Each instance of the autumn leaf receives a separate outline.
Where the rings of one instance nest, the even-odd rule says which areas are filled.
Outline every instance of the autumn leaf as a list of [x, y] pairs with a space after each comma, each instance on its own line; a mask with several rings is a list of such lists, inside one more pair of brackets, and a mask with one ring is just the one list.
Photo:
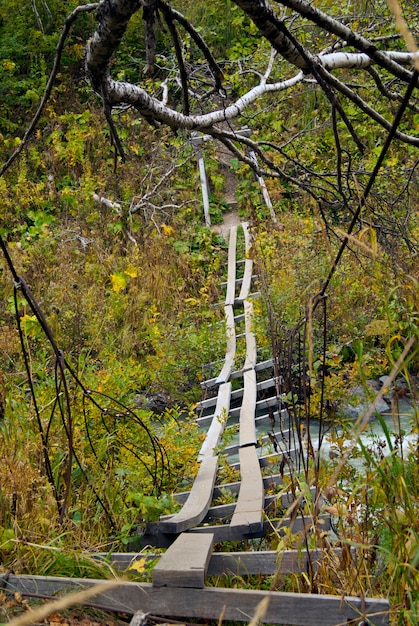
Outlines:
[[124, 289], [126, 288], [127, 284], [127, 279], [124, 273], [116, 273], [110, 275], [111, 285], [112, 283], [112, 288], [115, 293], [119, 293]]
[[136, 560], [132, 563], [131, 564], [128, 569], [131, 571], [134, 571], [138, 573], [141, 573], [145, 571], [145, 566], [146, 560], [145, 558], [141, 558]]
[[138, 275], [138, 270], [134, 265], [130, 265], [124, 270], [124, 274], [133, 278], [136, 278]]

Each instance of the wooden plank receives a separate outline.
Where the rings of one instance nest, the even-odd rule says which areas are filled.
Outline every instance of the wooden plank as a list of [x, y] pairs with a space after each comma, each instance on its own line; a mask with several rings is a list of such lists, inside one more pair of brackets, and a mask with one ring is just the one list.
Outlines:
[[[243, 281], [243, 279], [241, 278], [236, 278], [236, 285], [241, 285]], [[252, 280], [254, 280], [258, 279], [258, 274], [253, 274], [252, 276]], [[218, 284], [225, 287], [227, 285], [227, 281], [224, 281]], [[236, 263], [239, 264], [244, 261], [242, 260], [240, 260]]]
[[[225, 574], [230, 575], [251, 576], [256, 575], [271, 576], [278, 572], [283, 575], [300, 572], [308, 572], [309, 565], [316, 571], [323, 558], [327, 558], [331, 552], [335, 558], [340, 558], [342, 554], [341, 548], [334, 548], [327, 551], [316, 549], [308, 550], [262, 551], [220, 552], [211, 554], [207, 572], [207, 576], [219, 576]], [[138, 563], [157, 561], [162, 557], [161, 553], [150, 554], [146, 553], [100, 553], [90, 555], [102, 562], [110, 563], [113, 568], [119, 571], [124, 571]], [[356, 551], [352, 548], [352, 556], [355, 557]]]
[[[273, 413], [274, 421], [273, 423], [271, 413], [266, 413], [259, 415], [255, 418], [255, 423], [257, 427], [261, 426], [265, 424], [278, 427], [279, 425], [289, 421], [288, 409], [280, 409], [276, 408]], [[231, 423], [226, 428], [236, 426], [235, 421], [239, 418], [241, 407], [237, 407], [233, 408], [230, 408], [228, 421]], [[213, 417], [211, 413], [210, 415], [197, 418], [197, 423], [200, 427], [204, 427], [210, 424]], [[264, 407], [260, 407], [256, 402], [256, 412], [263, 410]], [[261, 401], [265, 403], [265, 400]]]
[[246, 356], [245, 363], [243, 369], [245, 373], [249, 368], [254, 368], [256, 364], [257, 358], [256, 340], [255, 335], [253, 331], [253, 303], [245, 299], [244, 303], [245, 319], [246, 352]]
[[[269, 495], [264, 497], [264, 510], [266, 514], [273, 513], [277, 516], [277, 509], [287, 509], [294, 501], [294, 495], [290, 492], [279, 495]], [[206, 523], [213, 523], [216, 521], [225, 521], [231, 518], [234, 513], [236, 505], [235, 501], [231, 503], [210, 507], [206, 516], [203, 521]], [[315, 492], [314, 487], [311, 491], [313, 496]]]
[[197, 148], [198, 163], [202, 194], [204, 211], [205, 223], [206, 227], [210, 228], [211, 224], [210, 209], [209, 201], [208, 186], [208, 182], [206, 174], [205, 165], [201, 149]]
[[[256, 364], [255, 369], [257, 372], [273, 368], [273, 359], [269, 359]], [[201, 382], [200, 384], [201, 388], [205, 389], [206, 388], [210, 388], [216, 385], [216, 378], [212, 378]], [[232, 372], [229, 379], [235, 379], [243, 377], [243, 370], [240, 369]]]
[[256, 373], [254, 369], [249, 369], [244, 376], [244, 391], [242, 403], [240, 410], [240, 414], [239, 425], [240, 425], [239, 438], [240, 446], [252, 445], [256, 445], [257, 439], [255, 425], [256, 391]]
[[[316, 571], [326, 553], [319, 549], [307, 551], [301, 550], [271, 551], [239, 552], [227, 552], [213, 553], [209, 562], [207, 576], [219, 576], [223, 574], [230, 574], [244, 576], [252, 576], [256, 575], [271, 576], [278, 572], [284, 575], [301, 572], [307, 572], [310, 564], [314, 571]], [[332, 550], [333, 554], [338, 558], [341, 556], [342, 550], [338, 548]]]
[[251, 243], [250, 233], [248, 228], [248, 224], [249, 223], [245, 222], [241, 224], [244, 233], [246, 258], [245, 259], [245, 266], [242, 284], [239, 296], [239, 301], [245, 300], [249, 295], [251, 282], [252, 278], [253, 268], [253, 262], [249, 255], [250, 255]]
[[[290, 436], [291, 430], [281, 431], [283, 432], [278, 431], [269, 434], [274, 437], [275, 437], [278, 442], [287, 447], [289, 446]], [[237, 442], [236, 444], [233, 444], [223, 449], [222, 454], [224, 455], [231, 456], [237, 454], [241, 445]], [[268, 435], [263, 435], [261, 438], [259, 435], [256, 445], [257, 449], [262, 448], [265, 446], [269, 446], [271, 440]]]
[[[291, 463], [295, 463], [298, 458], [300, 454], [299, 450], [295, 449], [291, 449], [283, 452], [275, 453], [258, 457], [257, 456], [260, 468], [267, 467], [278, 465], [281, 461], [283, 456], [287, 459], [289, 459]], [[240, 460], [234, 463], [230, 463], [230, 467], [240, 470]], [[285, 468], [286, 470], [287, 463]]]
[[[273, 414], [267, 413], [259, 415], [255, 418], [256, 428], [265, 424], [271, 427], [273, 426], [276, 428], [283, 426], [284, 430], [288, 430], [289, 426], [289, 415], [287, 409], [281, 409], [275, 408]], [[227, 428], [235, 426], [235, 422], [240, 415], [240, 407], [235, 408], [230, 408], [229, 413], [228, 420], [230, 423]], [[213, 418], [213, 413], [205, 416], [197, 418], [196, 421], [199, 427], [208, 427]], [[264, 407], [259, 405], [258, 401], [256, 404], [256, 412], [263, 410]], [[274, 417], [274, 421], [272, 421], [272, 416]], [[232, 392], [232, 398], [234, 393]], [[265, 403], [265, 400], [261, 401]]]
[[236, 280], [236, 253], [237, 231], [237, 226], [235, 225], [230, 228], [230, 233], [228, 253], [228, 268], [227, 289], [226, 294], [225, 305], [233, 305], [235, 300]]
[[[238, 494], [240, 487], [240, 482], [234, 482], [232, 483], [226, 483], [222, 485], [215, 486], [213, 492], [213, 500], [222, 497], [226, 492], [230, 492], [233, 494]], [[283, 479], [281, 475], [277, 474], [263, 478], [265, 491], [267, 489], [275, 489], [279, 485], [283, 485]], [[190, 494], [189, 490], [184, 492], [180, 492], [176, 494], [172, 494], [172, 497], [177, 501], [181, 503], [185, 502]]]
[[236, 527], [248, 527], [251, 532], [260, 528], [262, 524], [262, 518], [264, 507], [264, 486], [263, 482], [256, 450], [254, 446], [248, 446], [240, 449], [239, 453], [240, 459], [241, 484], [235, 511], [232, 517], [230, 525], [232, 528]]
[[205, 456], [202, 461], [197, 475], [192, 486], [189, 496], [181, 510], [167, 521], [156, 522], [152, 522], [147, 525], [147, 532], [153, 534], [159, 533], [172, 534], [177, 534], [183, 532], [192, 528], [198, 524], [205, 518], [211, 502], [218, 466], [218, 456]]
[[[221, 589], [205, 587], [201, 589], [162, 587], [155, 587], [150, 584], [130, 582], [122, 582], [119, 586], [97, 595], [92, 599], [93, 603], [107, 609], [132, 615], [138, 611], [161, 616], [199, 619], [228, 620], [242, 622], [249, 622], [263, 598], [270, 598], [263, 621], [269, 624], [280, 624], [292, 626], [334, 626], [355, 620], [356, 624], [368, 620], [375, 626], [389, 626], [389, 603], [387, 599], [347, 597], [252, 590]], [[98, 585], [103, 582], [99, 580], [75, 579], [56, 577], [1, 575], [0, 580], [4, 591], [11, 593], [20, 592], [23, 596], [32, 595], [52, 595], [58, 593], [68, 593]]]
[[[284, 432], [289, 432], [289, 422], [290, 422], [288, 410], [286, 409], [282, 409], [278, 410], [274, 410], [273, 414], [267, 413], [257, 416], [255, 420], [256, 427], [262, 426], [264, 424], [269, 424], [271, 428], [273, 427], [278, 428], [283, 427]], [[274, 422], [272, 424], [272, 417], [274, 418]]]
[[219, 375], [216, 379], [216, 385], [218, 385], [227, 382], [229, 378], [234, 365], [236, 350], [236, 339], [233, 306], [231, 305], [227, 305], [224, 307], [226, 320], [226, 333], [227, 345], [224, 365]]
[[[193, 528], [190, 532], [195, 533], [209, 532], [214, 534], [214, 542], [218, 543], [236, 541], [240, 541], [244, 539], [257, 538], [263, 537], [268, 533], [276, 532], [281, 533], [282, 529], [291, 529], [293, 534], [304, 534], [310, 531], [313, 526], [313, 518], [309, 514], [303, 517], [299, 516], [294, 518], [284, 517], [275, 520], [263, 521], [259, 527], [255, 524], [252, 529], [245, 523], [242, 525], [233, 526], [225, 524], [223, 525], [214, 525], [206, 524], [203, 526]], [[330, 529], [330, 514], [322, 514], [317, 517], [317, 522], [321, 527], [322, 532]]]
[[156, 565], [152, 575], [153, 586], [158, 587], [167, 586], [165, 587], [203, 588], [205, 584], [206, 573], [211, 555], [213, 542], [213, 535], [209, 533], [198, 534], [182, 533], [170, 547]]
[[201, 447], [198, 458], [201, 459], [206, 456], [210, 456], [214, 454], [215, 449], [219, 443], [223, 431], [226, 423], [230, 406], [231, 390], [231, 384], [229, 381], [228, 383], [224, 383], [219, 387], [216, 407], [213, 418], [205, 439]]
[[[278, 400], [277, 396], [273, 396], [256, 402], [255, 411], [257, 412], [262, 411], [270, 407], [278, 407]], [[238, 418], [240, 413], [240, 408], [236, 408], [230, 409], [230, 417], [234, 418]], [[243, 376], [247, 373], [243, 372]], [[231, 380], [231, 375], [230, 378]]]

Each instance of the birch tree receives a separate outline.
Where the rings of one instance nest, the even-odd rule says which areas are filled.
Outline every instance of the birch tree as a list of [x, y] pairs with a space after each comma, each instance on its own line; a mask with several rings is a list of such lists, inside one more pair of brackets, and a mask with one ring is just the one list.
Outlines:
[[[304, 191], [312, 198], [328, 227], [343, 216], [350, 218], [353, 213], [351, 203], [360, 193], [373, 166], [373, 160], [391, 130], [402, 152], [389, 163], [398, 168], [398, 177], [394, 185], [395, 203], [401, 187], [408, 189], [416, 184], [416, 149], [419, 145], [417, 85], [418, 54], [414, 37], [418, 19], [413, 4], [405, 1], [403, 14], [397, 0], [379, 0], [369, 3], [349, 1], [338, 7], [328, 0], [314, 3], [304, 0], [232, 0], [228, 3], [202, 5], [201, 12], [217, 4], [219, 23], [211, 24], [214, 32], [232, 20], [232, 33], [247, 51], [232, 58], [219, 58], [202, 34], [203, 26], [197, 19], [196, 3], [159, 0], [102, 0], [98, 4], [82, 5], [72, 12], [72, 20], [83, 11], [94, 12], [96, 25], [85, 49], [85, 67], [87, 80], [102, 103], [115, 148], [124, 157], [125, 149], [119, 138], [116, 111], [128, 108], [155, 127], [165, 126], [188, 135], [197, 131], [221, 141], [242, 162], [255, 169], [257, 174], [278, 179], [293, 190]], [[137, 80], [124, 80], [114, 71], [129, 23], [140, 15], [144, 31], [142, 37], [144, 56], [138, 63]], [[156, 39], [162, 31], [170, 42], [170, 55], [158, 57]], [[394, 118], [408, 88], [409, 96], [403, 107], [403, 119], [394, 125]], [[250, 127], [250, 133], [237, 132], [244, 126]], [[386, 227], [377, 223], [384, 237]]]
[[[265, 0], [233, 0], [235, 4], [256, 29], [259, 48], [265, 51], [265, 67], [252, 65], [252, 58], [241, 59], [242, 82], [233, 89], [223, 66], [215, 57], [200, 34], [200, 24], [194, 24], [170, 3], [160, 0], [154, 2], [135, 0], [102, 0], [97, 9], [97, 27], [86, 49], [86, 73], [92, 87], [102, 101], [106, 112], [121, 106], [130, 106], [153, 125], [169, 125], [173, 130], [199, 131], [220, 140], [241, 160], [255, 167], [248, 155], [249, 149], [258, 155], [259, 174], [276, 177], [305, 189], [315, 197], [320, 206], [346, 203], [355, 190], [352, 179], [352, 166], [361, 167], [359, 159], [371, 148], [371, 135], [379, 145], [392, 127], [393, 115], [409, 83], [415, 86], [409, 101], [404, 123], [395, 130], [395, 139], [407, 146], [417, 147], [419, 143], [417, 128], [417, 78], [415, 66], [419, 66], [419, 58], [412, 34], [400, 11], [395, 18], [381, 1], [367, 24], [358, 20], [323, 11], [316, 5], [331, 6], [328, 2], [314, 4], [305, 0], [288, 0], [272, 2]], [[132, 15], [143, 9], [147, 42], [154, 42], [156, 25], [164, 23], [172, 37], [177, 63], [176, 79], [182, 94], [182, 105], [171, 102], [165, 90], [151, 89], [140, 81], [136, 84], [116, 79], [111, 72], [111, 61], [116, 54]], [[321, 138], [321, 129], [328, 127], [334, 136], [335, 158], [327, 172], [309, 159], [305, 162], [295, 151], [302, 134]], [[284, 118], [284, 100], [298, 94], [300, 98], [305, 91], [318, 101], [311, 119], [294, 120], [292, 114]], [[200, 63], [207, 69], [207, 80], [200, 90], [193, 78], [193, 68], [186, 56], [186, 40], [201, 56]], [[282, 116], [280, 130], [261, 133], [260, 124], [266, 106], [272, 112], [276, 107]], [[146, 74], [152, 72], [155, 55], [155, 42], [147, 46]], [[242, 136], [236, 132], [244, 124], [257, 131], [254, 135]], [[230, 19], [227, 6], [222, 20]], [[411, 37], [401, 37], [400, 29]], [[115, 141], [118, 146], [117, 132], [115, 128]], [[399, 29], [390, 26], [395, 21]]]

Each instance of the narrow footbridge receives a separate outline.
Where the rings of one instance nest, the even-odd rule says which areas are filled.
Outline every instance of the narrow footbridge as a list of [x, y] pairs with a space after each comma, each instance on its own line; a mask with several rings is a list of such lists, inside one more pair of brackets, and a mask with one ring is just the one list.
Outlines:
[[[155, 561], [151, 583], [124, 583], [94, 599], [96, 603], [127, 613], [186, 619], [226, 620], [249, 623], [258, 611], [262, 614], [261, 601], [265, 600], [261, 621], [270, 624], [321, 626], [356, 624], [385, 625], [389, 623], [389, 602], [384, 599], [349, 597], [276, 591], [285, 575], [298, 572], [313, 572], [349, 555], [336, 549], [309, 549], [310, 536], [330, 531], [330, 518], [321, 514], [321, 499], [314, 489], [299, 494], [289, 477], [299, 469], [304, 449], [299, 443], [287, 411], [280, 403], [278, 382], [273, 373], [273, 361], [259, 361], [253, 322], [253, 308], [259, 294], [253, 292], [254, 274], [248, 225], [244, 223], [230, 230], [225, 303], [226, 356], [218, 375], [202, 383], [205, 398], [199, 405], [198, 423], [206, 435], [199, 453], [199, 469], [189, 491], [175, 494], [181, 510], [150, 524], [139, 535], [140, 549], [139, 553], [113, 554], [110, 561], [118, 569], [136, 568], [150, 561]], [[89, 586], [99, 581], [33, 577], [10, 577], [6, 585], [24, 592], [29, 590], [46, 593]], [[250, 577], [271, 577], [270, 590], [234, 589], [234, 579]], [[296, 538], [292, 549], [266, 550], [275, 540], [279, 547], [283, 536]], [[238, 234], [243, 245], [238, 253]], [[350, 551], [349, 558], [357, 558]]]

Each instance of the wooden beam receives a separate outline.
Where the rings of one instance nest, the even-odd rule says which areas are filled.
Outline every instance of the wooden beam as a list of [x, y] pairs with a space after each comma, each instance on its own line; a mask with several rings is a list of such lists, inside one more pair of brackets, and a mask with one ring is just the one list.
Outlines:
[[[202, 400], [197, 403], [197, 409], [208, 409], [216, 405], [217, 399], [217, 395], [214, 395], [213, 397]], [[276, 378], [271, 378], [257, 383], [257, 392], [260, 393], [261, 391], [269, 389], [275, 386], [276, 382]], [[244, 388], [234, 390], [231, 394], [231, 400], [233, 401], [239, 399], [243, 396]]]
[[[265, 513], [273, 513], [277, 518], [278, 514], [278, 509], [281, 510], [287, 509], [294, 501], [294, 495], [290, 492], [279, 495], [269, 495], [264, 497], [264, 504], [263, 506]], [[232, 501], [231, 503], [213, 506], [209, 508], [206, 516], [203, 521], [205, 523], [220, 521], [224, 522], [232, 517], [235, 511], [236, 503]], [[311, 488], [312, 496], [314, 496], [315, 488]]]
[[[255, 411], [258, 412], [270, 407], [278, 407], [279, 401], [276, 395], [256, 402]], [[240, 407], [231, 409], [229, 414], [231, 418], [238, 418], [240, 413]], [[247, 373], [243, 371], [243, 377]]]
[[228, 253], [228, 270], [227, 289], [226, 294], [225, 305], [233, 305], [235, 300], [236, 280], [236, 253], [237, 231], [237, 226], [233, 225], [230, 229], [230, 233]]
[[[389, 600], [377, 598], [364, 598], [265, 591], [207, 588], [199, 589], [164, 587], [155, 587], [150, 584], [130, 582], [121, 582], [120, 586], [108, 590], [94, 597], [91, 601], [102, 608], [132, 615], [138, 611], [149, 612], [155, 615], [177, 618], [228, 620], [242, 622], [249, 622], [263, 599], [268, 597], [269, 601], [263, 620], [264, 623], [294, 626], [335, 626], [356, 620], [354, 624], [360, 624], [361, 620], [368, 621], [376, 626], [389, 626]], [[98, 585], [104, 581], [55, 577], [0, 575], [3, 590], [9, 593], [20, 592], [23, 596], [32, 595], [45, 595], [50, 596], [57, 593], [68, 593]]]
[[[270, 434], [276, 438], [279, 443], [283, 446], [289, 446], [291, 430], [287, 430], [282, 432], [278, 431]], [[231, 456], [237, 454], [241, 445], [237, 442], [236, 444], [233, 444], [223, 449], [222, 454], [224, 455]], [[258, 449], [266, 445], [269, 446], [271, 440], [268, 435], [263, 435], [261, 438], [259, 435], [256, 445]]]
[[[327, 553], [320, 549], [313, 549], [308, 551], [303, 549], [279, 551], [268, 551], [212, 552], [208, 566], [207, 576], [220, 576], [224, 574], [229, 575], [252, 576], [256, 575], [269, 576], [279, 573], [283, 575], [308, 571], [309, 565], [316, 571], [323, 559], [328, 559], [330, 553], [336, 558], [341, 558], [342, 552], [341, 548], [332, 548]], [[100, 553], [90, 555], [109, 564], [118, 571], [124, 571], [138, 563], [157, 561], [163, 557], [161, 553], [152, 554], [146, 553]], [[355, 557], [356, 551], [352, 548], [352, 556]]]
[[239, 301], [243, 301], [249, 296], [252, 277], [253, 271], [253, 261], [250, 255], [251, 243], [250, 235], [247, 222], [243, 222], [241, 225], [244, 233], [245, 241], [245, 253], [246, 253], [244, 274], [240, 292], [238, 299]]
[[249, 369], [244, 376], [244, 391], [242, 403], [240, 410], [240, 416], [239, 425], [240, 423], [239, 438], [240, 446], [251, 445], [256, 445], [257, 439], [255, 425], [256, 392], [256, 373], [254, 369]]
[[213, 535], [209, 533], [196, 534], [186, 533], [182, 533], [170, 547], [154, 567], [152, 576], [153, 586], [158, 587], [204, 588], [205, 583], [206, 574], [212, 551], [213, 539]]
[[[307, 572], [310, 566], [316, 571], [325, 555], [325, 551], [316, 549], [308, 551], [299, 549], [301, 550], [240, 552], [227, 552], [213, 553], [209, 562], [207, 576], [219, 576], [223, 574], [246, 576], [260, 575], [265, 576], [269, 576], [279, 573], [282, 575], [301, 572]], [[331, 550], [335, 557], [339, 558], [342, 552], [340, 548]]]
[[205, 439], [201, 447], [198, 458], [201, 459], [206, 456], [213, 455], [216, 448], [219, 442], [225, 426], [230, 406], [231, 392], [231, 384], [229, 381], [228, 383], [224, 383], [219, 387], [216, 407], [213, 418]]
[[[300, 451], [296, 449], [289, 450], [285, 450], [262, 456], [258, 457], [258, 461], [261, 468], [268, 467], [272, 467], [281, 463], [284, 456], [286, 460], [285, 470], [288, 467], [287, 460], [291, 463], [295, 464], [300, 454]], [[230, 463], [230, 467], [235, 469], [240, 470], [240, 456], [238, 462]]]
[[262, 517], [264, 509], [264, 486], [260, 469], [259, 460], [257, 456], [255, 446], [252, 445], [241, 448], [239, 452], [240, 461], [241, 485], [235, 510], [230, 523], [230, 526], [233, 530], [235, 527], [246, 528], [251, 532], [259, 530], [262, 525]]
[[218, 385], [226, 382], [229, 380], [234, 364], [236, 352], [236, 339], [234, 318], [233, 305], [227, 305], [224, 307], [226, 320], [226, 334], [227, 344], [224, 365], [214, 384]]
[[[213, 495], [213, 499], [219, 498], [223, 496], [225, 492], [230, 492], [233, 494], [238, 494], [240, 487], [240, 482], [235, 482], [231, 483], [227, 483], [219, 485], [214, 487]], [[282, 476], [278, 474], [274, 474], [263, 478], [264, 485], [265, 489], [275, 489], [279, 485], [283, 485], [283, 480]], [[185, 502], [189, 495], [190, 491], [186, 491], [184, 492], [180, 492], [176, 494], [172, 494], [172, 497], [177, 501], [181, 503]]]
[[[257, 372], [260, 371], [273, 368], [273, 359], [269, 359], [256, 364], [255, 369]], [[201, 382], [200, 384], [203, 389], [212, 387], [216, 385], [216, 378], [212, 378]], [[230, 378], [231, 379], [235, 379], [243, 377], [243, 370], [240, 369], [232, 372]]]
[[153, 534], [163, 533], [164, 534], [177, 534], [190, 529], [202, 522], [206, 515], [212, 500], [212, 496], [217, 473], [218, 463], [218, 456], [206, 456], [201, 462], [200, 468], [194, 481], [188, 498], [180, 511], [174, 515], [167, 521], [151, 522], [147, 525], [147, 532]]
[[[284, 529], [289, 528], [295, 534], [299, 533], [302, 534], [307, 533], [313, 527], [314, 521], [312, 516], [308, 515], [303, 517], [299, 516], [295, 518], [284, 517], [276, 520], [263, 521], [259, 527], [256, 523], [251, 529], [245, 519], [242, 525], [231, 526], [226, 524], [222, 525], [206, 525], [191, 529], [191, 533], [209, 532], [214, 534], [214, 542], [219, 543], [235, 541], [241, 541], [244, 539], [259, 538], [263, 537], [268, 533], [276, 532], [281, 533]], [[317, 524], [320, 524], [322, 530], [327, 531], [330, 529], [330, 514], [322, 514], [317, 517]]]
[[253, 331], [253, 303], [247, 300], [244, 301], [245, 323], [246, 349], [246, 354], [245, 363], [243, 367], [244, 372], [250, 369], [255, 367], [257, 359], [257, 355], [256, 340], [255, 335]]

